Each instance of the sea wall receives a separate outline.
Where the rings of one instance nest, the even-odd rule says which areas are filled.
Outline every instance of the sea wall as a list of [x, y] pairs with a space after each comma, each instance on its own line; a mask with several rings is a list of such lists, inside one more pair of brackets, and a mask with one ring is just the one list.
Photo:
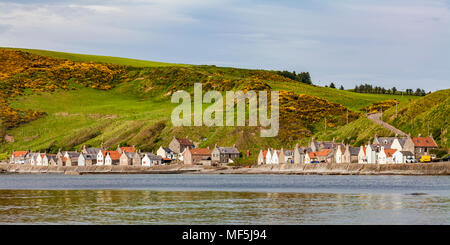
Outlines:
[[7, 173], [27, 173], [46, 174], [44, 173], [53, 174], [66, 174], [70, 175], [89, 174], [176, 174], [193, 172], [217, 170], [214, 168], [203, 166], [175, 165], [164, 165], [148, 167], [140, 166], [120, 166], [116, 165], [112, 166], [34, 166], [30, 165], [8, 164], [0, 164], [0, 172]]
[[76, 175], [83, 174], [181, 174], [185, 173], [202, 174], [289, 174], [310, 175], [314, 174], [319, 175], [450, 175], [450, 162], [437, 162], [433, 163], [419, 163], [397, 164], [368, 164], [346, 163], [338, 164], [334, 163], [306, 164], [293, 164], [265, 165], [253, 166], [249, 168], [241, 167], [220, 167], [189, 165], [172, 165], [145, 167], [141, 166], [44, 166], [19, 165], [11, 164], [0, 164], [0, 172], [5, 173], [30, 173], [43, 174], [47, 173]]
[[331, 175], [450, 175], [450, 162], [436, 162], [432, 163], [416, 163], [394, 164], [369, 164], [347, 163], [343, 163], [339, 164], [333, 163], [305, 164], [292, 164], [270, 165], [262, 165], [240, 171], [238, 172], [253, 173], [280, 174], [308, 174]]

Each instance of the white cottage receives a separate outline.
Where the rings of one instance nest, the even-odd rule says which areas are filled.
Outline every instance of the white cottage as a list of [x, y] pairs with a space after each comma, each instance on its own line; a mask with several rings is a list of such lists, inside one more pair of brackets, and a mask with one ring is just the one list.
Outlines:
[[101, 151], [98, 151], [97, 156], [97, 161], [96, 165], [105, 165], [104, 162], [105, 155], [104, 157], [103, 152], [104, 151], [99, 150]]
[[411, 163], [416, 161], [412, 152], [408, 151], [396, 151], [393, 155], [393, 162], [396, 163]]
[[367, 163], [366, 148], [366, 147], [361, 145], [360, 148], [358, 155], [358, 163], [365, 164], [363, 163]]
[[165, 158], [173, 160], [175, 159], [175, 153], [169, 148], [165, 148], [161, 146], [160, 147], [157, 151], [157, 155], [163, 157], [161, 158]]
[[143, 153], [144, 156], [142, 158], [142, 166], [148, 166], [146, 167], [157, 165], [161, 165], [162, 163], [162, 157], [158, 155], [155, 155], [151, 153]]
[[398, 150], [394, 149], [384, 149], [383, 145], [380, 150], [380, 151], [377, 156], [378, 156], [377, 162], [380, 164], [387, 164], [394, 163], [393, 156], [393, 154]]
[[265, 164], [265, 155], [266, 151], [260, 150], [259, 154], [258, 155], [257, 163], [258, 165], [262, 165]]
[[367, 163], [372, 164], [377, 163], [378, 155], [378, 151], [376, 146], [374, 145], [369, 145], [371, 144], [367, 145], [366, 150]]
[[343, 163], [344, 161], [344, 149], [342, 149], [340, 143], [337, 147], [337, 149], [335, 153], [335, 162], [338, 163]]
[[265, 160], [266, 164], [272, 164], [272, 159], [271, 161], [272, 157], [272, 151], [269, 149], [271, 148], [269, 148], [266, 153]]
[[272, 153], [272, 155], [270, 161], [271, 159], [271, 164], [280, 164], [279, 153], [280, 153], [279, 150], [274, 150]]

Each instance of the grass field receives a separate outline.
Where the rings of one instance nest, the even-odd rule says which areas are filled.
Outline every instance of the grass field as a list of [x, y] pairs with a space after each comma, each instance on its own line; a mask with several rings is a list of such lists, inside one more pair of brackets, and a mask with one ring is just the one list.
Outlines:
[[380, 101], [387, 100], [396, 99], [400, 101], [400, 103], [407, 103], [411, 100], [415, 100], [421, 97], [416, 96], [397, 95], [381, 94], [375, 94], [357, 93], [349, 91], [336, 89], [325, 87], [313, 86], [299, 83], [295, 84], [289, 83], [280, 83], [274, 82], [270, 84], [273, 90], [288, 90], [293, 91], [299, 94], [305, 94], [312, 95], [337, 103], [341, 104], [353, 110], [359, 110], [375, 102]]
[[434, 92], [410, 103], [404, 103], [399, 105], [396, 112], [395, 108], [392, 108], [386, 111], [383, 115], [383, 120], [406, 132], [410, 133], [415, 136], [419, 134], [426, 135], [432, 134], [436, 142], [444, 147], [449, 148], [450, 144], [449, 140], [450, 136], [450, 89], [447, 89]]
[[143, 60], [126, 58], [108, 56], [96, 55], [91, 55], [71, 53], [52, 51], [47, 50], [31, 49], [12, 48], [6, 47], [0, 47], [1, 48], [23, 51], [39, 55], [56, 58], [62, 59], [66, 59], [74, 61], [87, 62], [109, 63], [113, 64], [130, 66], [137, 67], [150, 67], [173, 66], [189, 66], [189, 65], [169, 63], [160, 62]]

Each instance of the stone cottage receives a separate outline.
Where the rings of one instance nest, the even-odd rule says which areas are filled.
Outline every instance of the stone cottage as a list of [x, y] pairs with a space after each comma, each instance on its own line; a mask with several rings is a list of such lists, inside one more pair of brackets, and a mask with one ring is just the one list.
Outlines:
[[186, 148], [187, 148], [191, 149], [195, 147], [194, 143], [186, 137], [187, 138], [177, 138], [174, 136], [172, 140], [169, 144], [169, 146], [168, 148], [177, 154], [183, 153]]
[[183, 153], [183, 160], [184, 164], [189, 165], [194, 165], [192, 164], [201, 165], [211, 165], [211, 151], [208, 146], [208, 148], [194, 148], [192, 149], [188, 147]]
[[234, 160], [240, 157], [240, 152], [238, 150], [234, 144], [233, 147], [219, 147], [216, 145], [212, 151], [211, 156], [212, 154], [211, 159], [213, 163], [217, 163], [224, 164], [230, 163]]
[[435, 141], [434, 140], [432, 135], [431, 135], [427, 137], [422, 137], [419, 133], [419, 137], [412, 137], [412, 139], [414, 146], [414, 151], [416, 159], [420, 159], [421, 156], [426, 155], [432, 155], [430, 151], [432, 149], [437, 149], [438, 147]]

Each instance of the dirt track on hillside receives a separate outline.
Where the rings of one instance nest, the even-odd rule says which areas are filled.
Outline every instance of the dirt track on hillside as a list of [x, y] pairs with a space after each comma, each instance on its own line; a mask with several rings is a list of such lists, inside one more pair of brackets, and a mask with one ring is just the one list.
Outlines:
[[381, 120], [382, 113], [374, 113], [372, 114], [368, 114], [367, 117], [369, 119], [380, 125], [394, 133], [399, 135], [402, 136], [407, 136], [407, 134], [391, 125]]

